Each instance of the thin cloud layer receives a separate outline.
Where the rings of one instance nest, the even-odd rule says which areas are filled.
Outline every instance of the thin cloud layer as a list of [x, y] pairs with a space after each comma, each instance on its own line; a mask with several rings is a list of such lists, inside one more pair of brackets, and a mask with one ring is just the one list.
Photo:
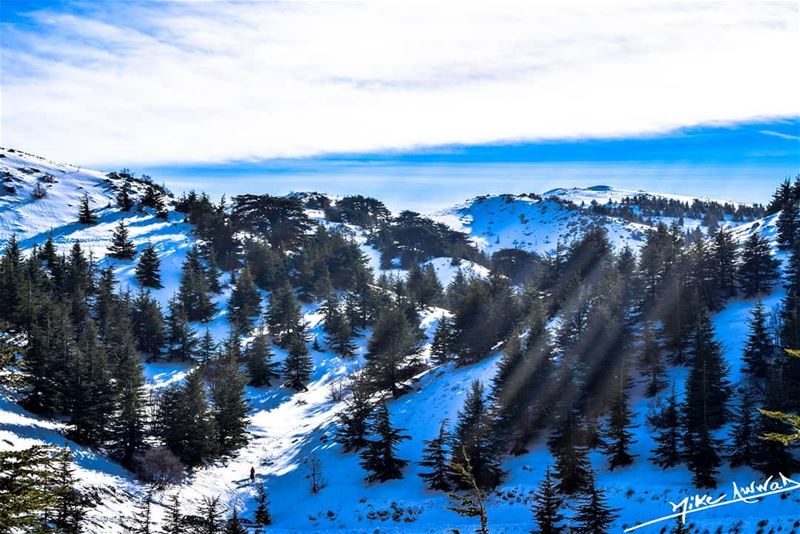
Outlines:
[[324, 153], [399, 150], [436, 145], [651, 134], [684, 126], [800, 115], [796, 93], [800, 78], [791, 56], [800, 46], [797, 3], [616, 4], [612, 7], [475, 6], [468, 3], [293, 3], [115, 2], [106, 7], [32, 11], [2, 25], [2, 144], [84, 164], [198, 162], [310, 156]]

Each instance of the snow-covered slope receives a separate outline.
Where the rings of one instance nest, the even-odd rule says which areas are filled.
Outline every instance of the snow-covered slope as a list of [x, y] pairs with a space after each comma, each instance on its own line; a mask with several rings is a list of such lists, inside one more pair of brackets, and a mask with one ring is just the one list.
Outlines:
[[[251, 465], [269, 490], [275, 532], [425, 532], [472, 531], [477, 521], [450, 512], [446, 495], [427, 491], [418, 475], [424, 440], [433, 438], [443, 417], [456, 418], [471, 380], [491, 381], [499, 355], [464, 368], [434, 367], [412, 380], [409, 393], [388, 403], [393, 423], [413, 437], [399, 445], [398, 456], [410, 462], [403, 479], [379, 484], [367, 484], [357, 455], [344, 453], [334, 441], [335, 417], [343, 405], [330, 399], [331, 388], [362, 366], [369, 330], [359, 340], [355, 358], [347, 359], [328, 352], [322, 339], [318, 302], [304, 306], [304, 317], [322, 349], [311, 351], [316, 366], [308, 391], [297, 393], [280, 387], [247, 389], [251, 409], [250, 443], [231, 457], [197, 470], [179, 486], [157, 496], [154, 517], [156, 525], [164, 513], [163, 505], [172, 493], [179, 492], [189, 513], [203, 496], [219, 496], [246, 517], [252, 516], [255, 489], [247, 479]], [[114, 266], [122, 287], [132, 286], [133, 263], [104, 259], [114, 224], [123, 217], [138, 248], [153, 242], [161, 258], [165, 288], [156, 293], [162, 304], [174, 293], [186, 251], [195, 241], [179, 213], [164, 221], [147, 212], [122, 213], [113, 206], [114, 182], [101, 173], [53, 163], [31, 156], [2, 149], [0, 168], [13, 190], [0, 195], [0, 245], [16, 233], [24, 249], [44, 241], [50, 233], [63, 251], [77, 241], [91, 250], [100, 263]], [[558, 239], [567, 244], [593, 225], [604, 224], [614, 245], [638, 247], [648, 226], [598, 215], [550, 197], [555, 196], [579, 203], [596, 193], [598, 202], [608, 200], [609, 190], [564, 190], [543, 197], [502, 195], [482, 197], [434, 215], [436, 219], [469, 233], [475, 243], [487, 253], [513, 246], [544, 253], [555, 249]], [[646, 461], [654, 444], [643, 423], [648, 403], [637, 390], [633, 393], [638, 426], [633, 452], [639, 456], [632, 467], [610, 472], [603, 456], [593, 452], [591, 459], [611, 505], [621, 510], [613, 531], [672, 512], [669, 503], [693, 494], [690, 474], [683, 466], [663, 471]], [[100, 502], [90, 512], [89, 534], [122, 532], [121, 522], [135, 513], [134, 503], [144, 490], [123, 468], [94, 452], [70, 443], [83, 486], [97, 493]], [[551, 459], [542, 443], [536, 443], [527, 454], [507, 459], [503, 467], [509, 476], [488, 499], [491, 533], [530, 532], [533, 527], [529, 501]], [[701, 513], [691, 520], [702, 529], [738, 528], [741, 533], [758, 531], [758, 522], [767, 518], [774, 531], [791, 532], [800, 508], [798, 496], [790, 493], [785, 499], [776, 496], [756, 505], [739, 504]], [[7, 399], [0, 399], [0, 448], [22, 448], [37, 443], [64, 444], [60, 423], [32, 416]], [[735, 379], [753, 300], [736, 299], [713, 319]], [[184, 377], [189, 366], [179, 363], [147, 363], [145, 369], [149, 389], [157, 390]], [[488, 273], [484, 267], [463, 260], [456, 265], [447, 257], [429, 261], [445, 285], [458, 268], [480, 277]], [[748, 468], [725, 469], [720, 473], [720, 493], [729, 492], [733, 480], [742, 485], [761, 478]], [[98, 211], [99, 224], [89, 227], [75, 224], [78, 201], [87, 192]], [[775, 216], [735, 227], [735, 237], [742, 242], [753, 230], [775, 239]], [[216, 339], [223, 339], [228, 329], [223, 305], [230, 289], [216, 298], [219, 312], [209, 326]], [[428, 336], [421, 356], [427, 359], [431, 334], [444, 310], [433, 307], [423, 312], [422, 323]], [[309, 473], [313, 457], [320, 460], [325, 487], [311, 495]], [[377, 251], [366, 244], [364, 236], [352, 230], [377, 272]], [[49, 185], [45, 198], [34, 199], [31, 194], [39, 181]], [[777, 304], [782, 296], [781, 287], [763, 300], [769, 308]], [[660, 532], [663, 524], [637, 531], [647, 534]], [[274, 349], [278, 362], [286, 356], [283, 350]]]
[[605, 227], [613, 244], [619, 248], [627, 244], [636, 249], [642, 243], [647, 226], [616, 218], [595, 215], [555, 199], [547, 199], [536, 196], [514, 195], [481, 196], [461, 205], [432, 214], [432, 218], [455, 229], [469, 234], [471, 239], [479, 249], [489, 254], [504, 248], [518, 248], [540, 253], [552, 252], [557, 247], [559, 240], [565, 245], [578, 238], [590, 227], [600, 225]]

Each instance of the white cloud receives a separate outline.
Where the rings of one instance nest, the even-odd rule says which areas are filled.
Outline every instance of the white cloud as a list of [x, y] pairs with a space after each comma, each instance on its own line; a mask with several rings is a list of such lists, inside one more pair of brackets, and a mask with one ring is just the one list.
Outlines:
[[602, 7], [544, 7], [532, 3], [495, 6], [452, 3], [194, 3], [114, 4], [114, 12], [35, 13], [35, 27], [4, 27], [2, 90], [2, 143], [62, 159], [93, 164], [191, 162], [315, 155], [320, 153], [409, 148], [439, 144], [643, 134], [710, 122], [729, 122], [800, 114], [796, 93], [800, 78], [793, 56], [800, 46], [797, 3], [613, 4]]

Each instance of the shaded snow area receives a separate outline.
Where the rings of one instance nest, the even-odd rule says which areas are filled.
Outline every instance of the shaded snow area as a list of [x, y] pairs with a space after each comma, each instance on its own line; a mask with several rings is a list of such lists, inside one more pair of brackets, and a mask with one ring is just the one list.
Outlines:
[[[417, 463], [422, 458], [423, 440], [434, 438], [444, 417], [454, 423], [472, 380], [492, 381], [499, 354], [467, 367], [435, 366], [409, 381], [410, 392], [388, 402], [392, 423], [413, 438], [400, 443], [398, 456], [409, 461], [403, 479], [368, 485], [357, 454], [347, 453], [333, 440], [337, 415], [344, 403], [332, 401], [331, 388], [363, 366], [370, 331], [362, 332], [354, 358], [343, 358], [325, 350], [318, 302], [303, 306], [304, 317], [321, 350], [312, 350], [315, 369], [307, 391], [297, 392], [279, 387], [246, 389], [250, 407], [249, 443], [232, 456], [195, 470], [180, 486], [157, 495], [153, 513], [157, 525], [164, 513], [163, 505], [174, 492], [180, 492], [184, 513], [192, 512], [203, 496], [221, 496], [228, 505], [237, 505], [241, 516], [253, 517], [255, 486], [248, 481], [251, 465], [268, 489], [273, 533], [306, 532], [472, 532], [478, 521], [451, 513], [446, 495], [426, 490]], [[173, 212], [165, 222], [149, 212], [122, 213], [113, 206], [114, 186], [103, 173], [81, 170], [3, 149], [0, 168], [15, 190], [0, 194], [0, 245], [15, 232], [24, 249], [43, 243], [50, 233], [63, 252], [79, 240], [101, 265], [113, 264], [122, 288], [135, 289], [133, 263], [104, 259], [114, 225], [123, 217], [138, 250], [152, 242], [161, 258], [164, 289], [155, 292], [162, 306], [177, 289], [181, 265], [194, 240], [181, 215]], [[551, 252], [560, 240], [566, 245], [593, 225], [604, 224], [615, 247], [640, 247], [647, 226], [599, 216], [558, 201], [507, 195], [484, 197], [434, 215], [434, 219], [467, 232], [478, 247], [488, 253], [504, 248], [521, 248], [538, 252]], [[0, 399], [0, 449], [20, 449], [36, 444], [68, 445], [75, 453], [79, 482], [98, 502], [89, 512], [89, 534], [121, 532], [120, 519], [130, 517], [144, 489], [127, 471], [103, 456], [65, 440], [61, 422], [44, 420], [25, 411], [8, 399]], [[611, 472], [601, 453], [590, 454], [599, 484], [620, 516], [611, 532], [673, 512], [670, 503], [695, 494], [686, 466], [662, 470], [647, 460], [654, 445], [644, 421], [649, 405], [637, 383], [632, 395], [636, 421], [634, 452], [638, 456], [632, 466]], [[507, 458], [503, 466], [509, 475], [487, 500], [491, 533], [523, 533], [534, 528], [529, 502], [552, 458], [541, 440], [524, 454]], [[709, 532], [738, 526], [741, 533], [758, 533], [760, 520], [769, 519], [768, 530], [789, 533], [800, 516], [800, 491], [766, 498], [762, 503], [725, 506], [688, 517], [691, 524]], [[731, 381], [737, 381], [749, 314], [756, 301], [736, 299], [713, 318], [717, 333], [732, 369]], [[184, 379], [189, 365], [169, 362], [144, 364], [148, 388], [156, 390]], [[429, 260], [443, 285], [447, 285], [459, 269], [474, 276], [488, 276], [488, 269], [471, 262], [439, 258]], [[763, 478], [749, 468], [722, 467], [715, 496], [730, 492], [733, 481], [743, 486]], [[229, 332], [224, 309], [230, 288], [215, 298], [219, 311], [208, 327], [218, 341]], [[90, 228], [76, 223], [78, 201], [88, 192], [100, 221]], [[736, 238], [741, 242], [754, 230], [775, 239], [775, 216], [736, 228]], [[431, 307], [421, 314], [427, 338], [421, 352], [426, 361], [437, 320], [449, 312]], [[610, 190], [562, 190], [550, 194], [575, 200], [609, 198]], [[378, 252], [358, 233], [356, 237], [377, 275], [381, 272]], [[309, 473], [314, 460], [320, 461], [324, 488], [312, 495]], [[30, 193], [43, 175], [54, 176], [45, 198], [33, 200]], [[779, 287], [762, 301], [770, 311], [779, 304], [784, 291]], [[661, 533], [675, 524], [671, 521], [636, 531], [647, 534]], [[684, 368], [671, 371], [673, 380], [684, 380]], [[281, 348], [273, 347], [278, 362], [287, 356]], [[194, 325], [201, 335], [207, 325]]]

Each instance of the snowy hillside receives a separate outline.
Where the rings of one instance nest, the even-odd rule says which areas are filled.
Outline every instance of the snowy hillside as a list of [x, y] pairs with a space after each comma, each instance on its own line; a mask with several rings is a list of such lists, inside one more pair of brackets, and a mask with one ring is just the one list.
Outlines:
[[[424, 441], [434, 438], [443, 418], [457, 419], [472, 379], [488, 385], [494, 377], [500, 355], [496, 351], [477, 363], [456, 367], [451, 363], [436, 365], [430, 360], [430, 346], [438, 321], [452, 312], [433, 305], [421, 310], [420, 321], [425, 334], [419, 353], [422, 371], [404, 384], [410, 392], [393, 399], [386, 395], [393, 424], [412, 437], [399, 445], [398, 456], [409, 461], [402, 479], [368, 485], [357, 454], [345, 453], [334, 439], [336, 416], [344, 407], [331, 396], [344, 379], [363, 368], [371, 327], [356, 339], [355, 357], [347, 358], [328, 350], [322, 330], [322, 301], [303, 303], [302, 311], [309, 333], [314, 370], [305, 392], [281, 387], [247, 387], [246, 395], [251, 408], [248, 428], [249, 442], [235, 453], [192, 471], [186, 480], [155, 497], [153, 524], [160, 525], [170, 496], [177, 493], [191, 511], [205, 497], [219, 496], [244, 517], [252, 517], [256, 488], [247, 480], [251, 466], [268, 489], [273, 522], [268, 532], [470, 532], [477, 520], [450, 512], [447, 494], [427, 490], [420, 476]], [[0, 171], [5, 189], [0, 192], [0, 246], [15, 235], [24, 251], [51, 238], [64, 254], [77, 241], [103, 266], [112, 265], [122, 289], [138, 290], [134, 275], [135, 262], [106, 257], [115, 225], [123, 220], [138, 251], [153, 244], [160, 259], [163, 286], [153, 293], [163, 307], [177, 290], [186, 253], [197, 240], [183, 214], [171, 211], [165, 221], [150, 210], [123, 212], [115, 206], [115, 196], [122, 182], [98, 172], [53, 163], [4, 148], [0, 153]], [[505, 195], [480, 197], [431, 217], [469, 235], [474, 245], [488, 254], [507, 247], [544, 253], [573, 242], [594, 226], [604, 226], [614, 247], [640, 249], [649, 225], [595, 213], [578, 206], [582, 203], [617, 201], [633, 192], [594, 188], [552, 190], [540, 197]], [[612, 532], [671, 512], [670, 503], [694, 494], [691, 475], [685, 468], [657, 469], [647, 459], [654, 444], [644, 422], [649, 402], [639, 382], [632, 391], [632, 407], [637, 415], [633, 466], [611, 471], [600, 452], [589, 455], [610, 506], [621, 510]], [[146, 488], [132, 474], [100, 454], [69, 442], [75, 452], [80, 484], [96, 497], [86, 530], [91, 534], [123, 532], [122, 524], [132, 518]], [[531, 497], [551, 460], [542, 436], [523, 455], [506, 457], [502, 467], [509, 474], [487, 500], [491, 533], [519, 533], [532, 531]], [[757, 505], [738, 504], [691, 516], [690, 522], [707, 532], [757, 532], [764, 517], [775, 532], [797, 532], [800, 492], [771, 498]], [[0, 450], [18, 450], [36, 443], [63, 445], [64, 422], [37, 417], [19, 407], [10, 397], [0, 399]], [[734, 298], [712, 318], [734, 381], [740, 374], [741, 351], [746, 338], [749, 313], [757, 299]], [[155, 393], [184, 378], [192, 366], [179, 362], [144, 363], [148, 391]], [[428, 260], [442, 285], [449, 285], [458, 269], [477, 277], [488, 278], [488, 268], [470, 261], [440, 257]], [[219, 343], [229, 334], [226, 303], [232, 291], [229, 285], [213, 298], [218, 310], [210, 322], [192, 324], [201, 335], [207, 329]], [[731, 226], [738, 243], [757, 232], [775, 242], [775, 216]], [[728, 491], [732, 482], [746, 485], [762, 477], [750, 468], [721, 469], [719, 493]], [[362, 228], [348, 227], [374, 272], [381, 272], [378, 251], [370, 245]], [[87, 226], [76, 223], [78, 205], [86, 193], [97, 216], [98, 224]], [[771, 310], [780, 303], [784, 290], [778, 285], [761, 300]], [[319, 492], [310, 493], [312, 471], [324, 481]], [[655, 534], [672, 521], [636, 531]], [[288, 357], [285, 350], [274, 346], [277, 363]], [[672, 379], [684, 379], [685, 369], [670, 369]], [[324, 222], [320, 210], [308, 213], [316, 222]], [[140, 195], [142, 184], [135, 183], [134, 192]], [[231, 281], [227, 271], [222, 283]]]

